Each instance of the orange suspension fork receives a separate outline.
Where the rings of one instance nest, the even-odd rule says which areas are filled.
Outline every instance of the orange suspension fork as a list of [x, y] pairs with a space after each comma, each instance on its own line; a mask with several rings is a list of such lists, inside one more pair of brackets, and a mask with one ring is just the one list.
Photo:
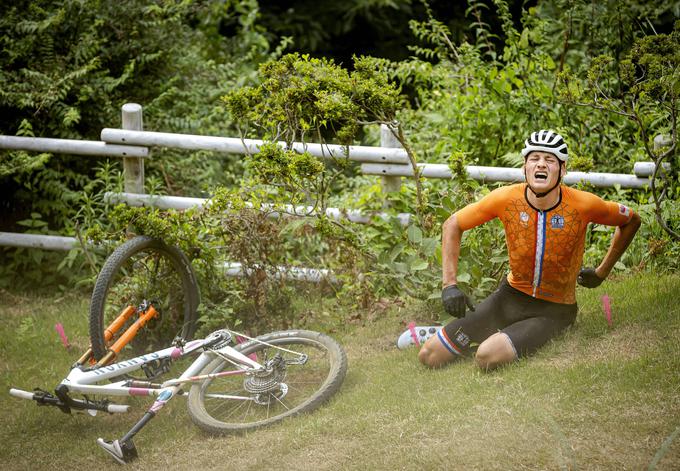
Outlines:
[[[136, 311], [135, 307], [129, 304], [121, 313], [104, 331], [104, 339], [107, 344], [112, 338], [128, 320]], [[81, 365], [88, 361], [92, 356], [92, 348], [90, 347], [77, 362], [77, 364]]]
[[111, 339], [132, 315], [136, 312], [136, 308], [132, 305], [128, 305], [123, 311], [106, 329], [104, 333], [104, 340], [108, 343]]
[[[98, 361], [97, 366], [103, 366], [114, 360], [118, 353], [135, 337], [139, 330], [151, 320], [159, 315], [158, 312], [151, 304], [146, 311], [141, 313], [139, 318], [119, 337], [109, 349], [108, 353]], [[117, 325], [117, 329], [112, 331], [111, 336], [117, 331], [124, 322], [124, 321]], [[113, 326], [121, 318], [123, 314], [111, 325]]]

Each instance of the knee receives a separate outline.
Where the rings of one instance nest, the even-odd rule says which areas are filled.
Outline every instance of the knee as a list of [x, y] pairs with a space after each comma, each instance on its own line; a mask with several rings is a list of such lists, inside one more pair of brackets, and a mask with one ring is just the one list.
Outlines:
[[478, 348], [474, 358], [477, 366], [484, 371], [488, 371], [496, 367], [496, 360], [494, 352], [491, 348], [483, 344], [481, 344]]
[[433, 350], [426, 344], [421, 347], [421, 348], [418, 354], [418, 359], [420, 363], [424, 365], [432, 368], [438, 365], [435, 360], [435, 356]]
[[418, 354], [418, 358], [420, 363], [430, 368], [438, 368], [448, 363], [452, 360], [451, 355], [438, 346], [432, 339], [429, 339], [421, 348]]
[[480, 344], [475, 355], [475, 361], [478, 367], [485, 371], [489, 371], [506, 364], [513, 362], [517, 357], [513, 346], [507, 335], [500, 333], [496, 333]]

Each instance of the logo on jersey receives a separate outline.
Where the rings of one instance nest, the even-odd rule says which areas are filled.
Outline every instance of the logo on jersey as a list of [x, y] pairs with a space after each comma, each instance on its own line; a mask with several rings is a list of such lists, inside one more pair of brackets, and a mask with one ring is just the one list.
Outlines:
[[521, 211], [519, 215], [522, 225], [526, 227], [528, 224], [529, 219], [529, 215], [526, 212], [522, 211]]
[[554, 229], [562, 229], [564, 226], [564, 218], [560, 215], [553, 215], [551, 219], [551, 227]]
[[464, 333], [459, 329], [456, 334], [455, 339], [458, 344], [463, 347], [467, 347], [469, 345], [470, 341], [470, 340], [469, 336]]
[[619, 213], [629, 218], [631, 216], [631, 212], [630, 208], [626, 207], [625, 205], [619, 204]]

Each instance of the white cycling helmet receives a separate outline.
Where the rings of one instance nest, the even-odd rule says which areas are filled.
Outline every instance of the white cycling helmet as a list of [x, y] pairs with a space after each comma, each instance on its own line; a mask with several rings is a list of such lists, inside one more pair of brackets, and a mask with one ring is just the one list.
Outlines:
[[525, 143], [524, 147], [521, 152], [522, 155], [525, 159], [529, 153], [535, 151], [541, 151], [554, 154], [561, 162], [566, 162], [568, 159], [567, 145], [561, 135], [551, 130], [542, 130], [532, 133]]

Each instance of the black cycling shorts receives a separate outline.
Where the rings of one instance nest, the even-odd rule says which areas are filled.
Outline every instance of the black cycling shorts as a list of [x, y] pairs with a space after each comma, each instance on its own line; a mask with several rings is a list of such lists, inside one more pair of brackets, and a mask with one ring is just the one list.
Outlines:
[[575, 322], [577, 311], [577, 305], [555, 303], [532, 297], [514, 288], [504, 279], [496, 290], [477, 306], [474, 311], [468, 311], [464, 318], [454, 320], [443, 328], [447, 338], [453, 345], [453, 349], [442, 340], [445, 346], [454, 353], [466, 352], [473, 343], [479, 344], [496, 332], [502, 332], [509, 337], [518, 357], [530, 354]]

